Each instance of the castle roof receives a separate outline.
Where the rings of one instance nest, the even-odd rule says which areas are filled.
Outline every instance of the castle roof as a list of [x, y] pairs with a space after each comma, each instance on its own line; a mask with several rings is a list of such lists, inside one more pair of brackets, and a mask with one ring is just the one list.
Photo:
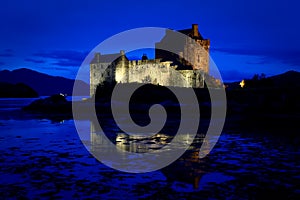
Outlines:
[[197, 39], [204, 40], [204, 39], [198, 30], [197, 29], [198, 33], [198, 36], [194, 36], [193, 33], [193, 28], [188, 29], [178, 30], [178, 32], [182, 33], [195, 39]]
[[[185, 39], [185, 37], [181, 37], [181, 36], [175, 33], [177, 32], [170, 29], [166, 29], [166, 32], [164, 36], [161, 40], [161, 41], [156, 43], [156, 47], [159, 49], [164, 49], [164, 45], [166, 49], [170, 49], [174, 50], [178, 52], [183, 52], [184, 49], [183, 49], [186, 42]], [[192, 24], [191, 28], [187, 29], [180, 30], [176, 31], [179, 32], [192, 38], [196, 40], [205, 40], [199, 32], [197, 24]]]
[[[110, 54], [101, 55], [100, 53], [96, 53], [92, 61], [91, 60], [91, 64], [98, 63], [109, 63], [115, 61], [121, 57], [122, 55], [121, 51], [120, 53]], [[124, 57], [128, 60], [126, 57], [126, 56]]]

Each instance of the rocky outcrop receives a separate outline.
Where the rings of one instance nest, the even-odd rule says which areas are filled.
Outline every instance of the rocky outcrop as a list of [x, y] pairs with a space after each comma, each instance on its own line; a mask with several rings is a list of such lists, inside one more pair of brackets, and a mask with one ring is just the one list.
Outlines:
[[72, 104], [71, 102], [66, 100], [65, 96], [61, 94], [56, 94], [46, 98], [42, 98], [34, 101], [29, 105], [24, 107], [23, 110], [32, 111], [44, 112], [49, 113], [71, 113], [72, 111]]

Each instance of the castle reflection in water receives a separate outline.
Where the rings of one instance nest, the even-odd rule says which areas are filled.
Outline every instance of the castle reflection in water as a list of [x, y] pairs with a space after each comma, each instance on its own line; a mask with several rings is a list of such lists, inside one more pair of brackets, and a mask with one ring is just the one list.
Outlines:
[[[97, 132], [92, 123], [90, 137], [91, 141], [91, 152], [96, 152], [108, 146], [112, 143], [114, 144], [119, 152], [125, 152], [144, 153], [158, 151], [163, 147], [167, 146], [171, 141], [177, 143], [179, 149], [182, 143], [192, 143], [185, 153], [181, 157], [171, 164], [164, 168], [160, 170], [166, 177], [168, 181], [172, 182], [177, 181], [192, 184], [195, 189], [197, 189], [202, 176], [206, 173], [207, 170], [205, 166], [205, 163], [208, 158], [199, 159], [199, 152], [201, 145], [206, 145], [204, 146], [209, 147], [209, 141], [205, 139], [205, 135], [201, 134], [197, 134], [193, 141], [193, 139], [190, 134], [184, 134], [176, 141], [173, 140], [173, 136], [167, 134], [159, 133], [154, 135], [150, 137], [128, 135], [124, 133], [114, 133], [112, 137], [104, 135], [103, 133]], [[130, 157], [126, 158], [130, 160]]]

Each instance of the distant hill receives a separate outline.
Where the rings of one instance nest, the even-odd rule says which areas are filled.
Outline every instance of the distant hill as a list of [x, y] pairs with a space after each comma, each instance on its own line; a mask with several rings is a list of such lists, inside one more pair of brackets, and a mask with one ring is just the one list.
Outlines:
[[269, 77], [268, 79], [272, 80], [274, 86], [283, 87], [300, 87], [300, 72], [294, 71], [287, 71], [285, 73]]
[[[62, 77], [56, 76], [52, 76], [35, 71], [26, 68], [17, 69], [12, 71], [6, 70], [0, 71], [0, 81], [13, 84], [23, 83], [29, 86], [34, 90], [41, 96], [46, 96], [54, 94], [61, 93], [69, 95], [72, 95], [74, 80]], [[82, 81], [78, 81], [78, 83], [83, 92], [79, 95], [89, 95], [89, 85]]]
[[38, 93], [35, 91], [30, 87], [22, 83], [15, 84], [0, 82], [0, 97], [3, 98], [31, 98], [38, 97]]
[[[258, 87], [264, 87], [283, 88], [299, 88], [300, 86], [300, 72], [294, 71], [290, 70], [292, 71], [288, 71], [282, 74], [277, 75], [268, 77], [261, 79], [256, 80], [250, 79], [246, 79], [246, 85], [247, 87], [247, 83], [255, 82], [253, 88]], [[230, 83], [226, 83], [226, 86], [227, 84], [229, 88], [240, 88], [240, 82], [232, 82]]]

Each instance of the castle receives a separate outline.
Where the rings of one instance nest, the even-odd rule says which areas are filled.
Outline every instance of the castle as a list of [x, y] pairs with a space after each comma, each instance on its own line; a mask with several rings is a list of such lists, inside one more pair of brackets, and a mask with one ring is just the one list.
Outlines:
[[[204, 87], [204, 81], [205, 77], [209, 72], [209, 54], [210, 40], [203, 38], [199, 32], [197, 24], [193, 24], [191, 28], [177, 31], [187, 36], [181, 40], [175, 37], [177, 32], [167, 29], [165, 35], [160, 42], [155, 44], [155, 59], [148, 59], [145, 53], [140, 60], [129, 60], [126, 56], [124, 51], [122, 50], [117, 54], [111, 54], [101, 55], [100, 53], [96, 53], [90, 64], [90, 96], [94, 95], [97, 85], [107, 83], [147, 83], [164, 86], [187, 87], [200, 88]], [[172, 52], [164, 50], [172, 44]], [[114, 60], [113, 63], [109, 61]]]

